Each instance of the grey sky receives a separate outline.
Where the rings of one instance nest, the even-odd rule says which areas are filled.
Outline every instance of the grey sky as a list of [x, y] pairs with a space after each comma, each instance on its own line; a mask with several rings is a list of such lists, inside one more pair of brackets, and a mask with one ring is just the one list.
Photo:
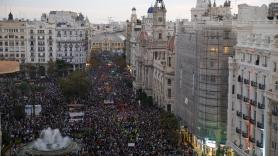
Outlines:
[[[130, 17], [131, 9], [133, 6], [137, 8], [137, 12], [138, 16], [142, 16], [146, 14], [148, 8], [153, 4], [155, 0], [0, 0], [0, 18], [6, 18], [10, 10], [13, 12], [16, 18], [27, 18], [31, 19], [35, 18], [39, 19], [42, 12], [46, 12], [47, 13], [51, 10], [69, 10], [79, 12], [81, 12], [89, 17], [90, 21], [94, 23], [107, 22], [109, 16], [115, 20], [119, 20], [124, 21]], [[166, 5], [167, 11], [167, 16], [168, 20], [174, 20], [178, 18], [190, 18], [190, 9], [195, 6], [197, 0], [164, 0]], [[235, 10], [236, 4], [247, 3], [253, 5], [258, 5], [267, 4], [274, 0], [232, 0], [233, 10]], [[217, 4], [222, 4], [224, 0], [216, 0]]]

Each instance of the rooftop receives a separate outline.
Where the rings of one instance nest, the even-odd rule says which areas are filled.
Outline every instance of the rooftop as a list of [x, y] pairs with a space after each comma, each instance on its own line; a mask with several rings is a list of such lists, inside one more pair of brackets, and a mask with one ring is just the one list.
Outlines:
[[13, 61], [0, 61], [0, 75], [2, 74], [6, 74], [18, 72], [20, 71], [20, 67], [19, 62]]

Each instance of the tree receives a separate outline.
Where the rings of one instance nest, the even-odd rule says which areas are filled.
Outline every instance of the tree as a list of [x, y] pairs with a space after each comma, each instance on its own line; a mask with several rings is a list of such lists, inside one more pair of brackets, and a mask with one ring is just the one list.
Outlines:
[[20, 93], [25, 96], [27, 95], [30, 95], [31, 91], [31, 88], [28, 82], [24, 81], [22, 82], [21, 82], [19, 86], [18, 85], [18, 89], [22, 92]]
[[52, 58], [48, 63], [47, 74], [50, 76], [54, 76], [56, 71], [56, 66], [55, 62], [53, 62]]
[[71, 65], [63, 60], [57, 60], [56, 63], [56, 69], [58, 73], [58, 75], [64, 77], [66, 75], [67, 75]]
[[76, 99], [74, 98], [82, 97], [86, 96], [90, 87], [90, 82], [91, 82], [88, 78], [85, 72], [84, 72], [77, 70], [72, 73], [67, 77], [59, 80], [59, 83], [63, 94], [69, 102], [70, 101]]
[[31, 78], [33, 79], [36, 78], [37, 72], [37, 67], [31, 64], [27, 64], [27, 70], [30, 77]]
[[178, 144], [179, 135], [177, 131], [178, 127], [179, 129], [179, 124], [177, 119], [174, 114], [173, 114], [169, 112], [162, 112], [160, 118], [160, 120], [161, 128], [165, 131], [166, 137], [169, 141], [171, 144], [176, 145]]

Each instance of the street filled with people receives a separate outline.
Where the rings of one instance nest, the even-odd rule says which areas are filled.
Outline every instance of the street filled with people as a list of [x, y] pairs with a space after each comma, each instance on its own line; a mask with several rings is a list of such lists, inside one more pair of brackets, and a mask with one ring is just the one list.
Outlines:
[[[59, 129], [64, 136], [69, 136], [80, 145], [80, 150], [76, 153], [71, 155], [113, 156], [149, 156], [172, 155], [179, 155], [177, 153], [179, 146], [170, 142], [165, 135], [166, 131], [161, 127], [160, 116], [164, 111], [151, 105], [144, 105], [137, 101], [138, 96], [132, 87], [132, 77], [127, 70], [119, 67], [113, 60], [113, 55], [107, 51], [96, 56], [100, 63], [88, 71], [88, 77], [91, 82], [91, 86], [86, 96], [81, 98], [76, 98], [70, 103], [65, 99], [59, 86], [58, 79], [54, 77], [46, 77], [42, 79], [37, 79], [32, 81], [33, 85], [44, 87], [43, 91], [32, 93], [29, 95], [18, 95], [14, 97], [10, 87], [7, 85], [2, 85], [0, 94], [1, 116], [1, 125], [3, 133], [3, 141], [10, 146], [10, 154], [15, 156], [18, 149], [28, 143], [33, 141], [39, 137], [41, 131], [49, 127], [53, 129]], [[71, 122], [69, 114], [69, 104], [80, 104], [84, 105], [80, 111], [84, 112], [84, 116], [81, 121]], [[19, 116], [16, 110], [18, 106], [24, 106], [26, 105], [40, 105], [42, 109], [39, 114], [33, 113], [29, 116]]]

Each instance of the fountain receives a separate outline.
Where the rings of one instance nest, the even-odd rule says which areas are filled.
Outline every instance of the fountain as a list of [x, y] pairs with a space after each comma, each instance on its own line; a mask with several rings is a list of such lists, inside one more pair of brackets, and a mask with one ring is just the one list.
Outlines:
[[33, 142], [30, 143], [25, 146], [21, 149], [19, 150], [18, 154], [19, 156], [32, 155], [65, 155], [71, 153], [75, 151], [78, 151], [79, 147], [77, 143], [73, 142], [69, 137], [62, 137], [62, 136], [59, 130], [57, 129], [51, 130], [53, 129], [49, 128], [42, 131], [39, 138]]

